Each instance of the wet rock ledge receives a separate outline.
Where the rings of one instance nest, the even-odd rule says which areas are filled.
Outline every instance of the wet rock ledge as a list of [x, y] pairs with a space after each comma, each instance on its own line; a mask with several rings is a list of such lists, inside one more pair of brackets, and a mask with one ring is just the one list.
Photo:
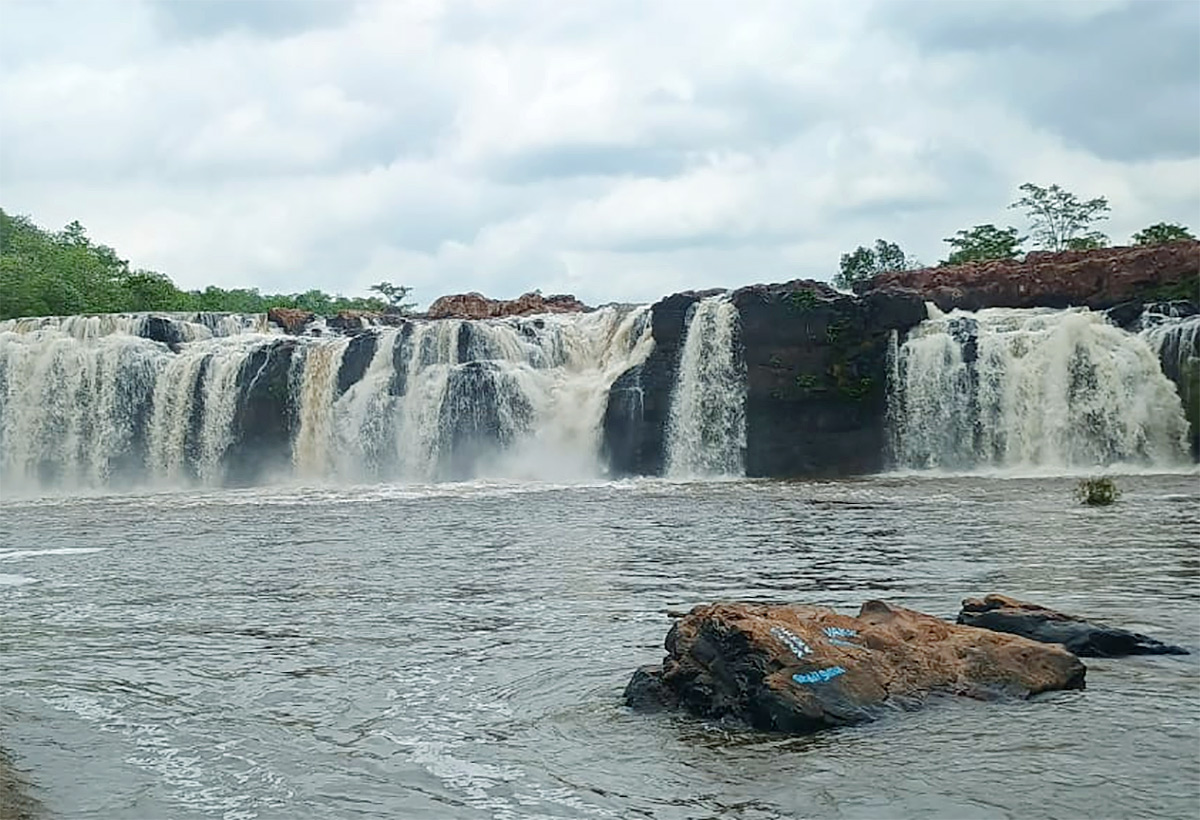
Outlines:
[[667, 655], [661, 666], [645, 666], [635, 672], [624, 694], [628, 705], [650, 710], [680, 706], [703, 718], [737, 718], [758, 729], [798, 733], [871, 720], [888, 709], [913, 709], [934, 692], [978, 698], [1027, 697], [1046, 691], [1084, 688], [1086, 668], [1078, 658], [1059, 645], [1037, 642], [1023, 637], [960, 625], [880, 601], [867, 601], [855, 618], [816, 606], [725, 603], [698, 606], [673, 625], [665, 641]]
[[1042, 642], [1061, 644], [1069, 651], [1081, 657], [1119, 657], [1144, 654], [1153, 655], [1187, 655], [1189, 650], [1179, 646], [1164, 643], [1139, 633], [1091, 622], [1038, 605], [1013, 599], [1002, 595], [990, 594], [981, 599], [968, 598], [964, 600], [956, 623], [1018, 635]]

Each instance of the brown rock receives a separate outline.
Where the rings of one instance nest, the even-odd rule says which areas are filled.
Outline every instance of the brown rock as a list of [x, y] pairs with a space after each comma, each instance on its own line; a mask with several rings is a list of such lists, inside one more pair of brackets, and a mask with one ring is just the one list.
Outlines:
[[314, 314], [309, 311], [288, 308], [274, 307], [268, 310], [268, 321], [275, 323], [289, 334], [296, 335], [302, 333], [305, 328], [314, 318]]
[[1085, 657], [1117, 657], [1138, 654], [1163, 654], [1178, 655], [1189, 654], [1185, 648], [1164, 643], [1139, 633], [1087, 621], [1079, 617], [1062, 613], [1036, 604], [1017, 600], [1002, 595], [990, 594], [981, 599], [964, 599], [957, 623], [1018, 635], [1042, 642], [1061, 644], [1072, 653]]
[[543, 297], [539, 292], [526, 293], [514, 300], [496, 300], [490, 299], [477, 292], [444, 296], [432, 303], [425, 317], [432, 319], [450, 318], [465, 319], [480, 319], [550, 313], [586, 312], [591, 309], [571, 295], [552, 295]]
[[704, 718], [735, 717], [761, 729], [800, 732], [872, 719], [882, 708], [914, 706], [934, 691], [985, 699], [1003, 695], [1025, 697], [1045, 691], [1083, 687], [1086, 669], [1077, 657], [1058, 646], [959, 625], [879, 601], [867, 601], [856, 618], [814, 606], [722, 603], [697, 607], [673, 626], [665, 641], [668, 654], [661, 667], [642, 667], [626, 689], [626, 701], [636, 707], [672, 705], [674, 701]]
[[326, 319], [326, 325], [332, 330], [336, 330], [346, 333], [352, 333], [360, 331], [376, 323], [380, 315], [376, 312], [349, 310], [342, 310]]
[[[856, 288], [862, 294], [889, 288], [912, 289], [944, 311], [956, 308], [974, 310], [990, 307], [1051, 307], [1084, 306], [1094, 309], [1106, 309], [1124, 302], [1142, 299], [1162, 288], [1174, 286], [1186, 288], [1200, 276], [1200, 241], [1188, 240], [1158, 245], [1061, 252], [1030, 252], [1023, 261], [1001, 260], [881, 274]], [[1190, 288], [1195, 296], [1196, 284]]]

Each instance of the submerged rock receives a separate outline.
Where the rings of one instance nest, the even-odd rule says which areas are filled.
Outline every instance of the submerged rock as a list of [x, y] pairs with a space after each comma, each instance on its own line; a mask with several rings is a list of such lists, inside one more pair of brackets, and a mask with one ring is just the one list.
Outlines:
[[672, 627], [664, 643], [668, 654], [661, 666], [646, 666], [636, 671], [625, 692], [626, 703], [638, 709], [683, 707], [704, 718], [736, 717], [759, 729], [798, 732], [870, 720], [883, 709], [918, 705], [927, 694], [940, 692], [979, 698], [1006, 696], [1027, 697], [1044, 691], [1083, 688], [1086, 669], [1079, 659], [1062, 648], [1011, 635], [952, 624], [941, 619], [878, 601], [867, 601], [856, 618], [815, 606], [723, 603], [696, 607]]
[[1085, 657], [1117, 657], [1136, 654], [1189, 654], [1185, 648], [1164, 643], [1140, 634], [1091, 622], [1031, 603], [1020, 601], [1000, 595], [991, 594], [982, 599], [964, 599], [957, 623], [999, 632], [1019, 635], [1040, 642], [1061, 644], [1072, 653]]

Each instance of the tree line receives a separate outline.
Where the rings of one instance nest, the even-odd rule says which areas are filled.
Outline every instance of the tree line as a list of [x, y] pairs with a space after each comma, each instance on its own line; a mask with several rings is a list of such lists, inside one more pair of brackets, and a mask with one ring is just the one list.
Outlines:
[[113, 248], [90, 240], [84, 227], [76, 220], [57, 232], [44, 230], [26, 216], [10, 215], [0, 208], [0, 319], [34, 316], [155, 311], [261, 313], [275, 307], [301, 309], [326, 316], [342, 311], [391, 312], [408, 313], [416, 306], [406, 300], [412, 289], [384, 281], [369, 288], [376, 295], [357, 299], [315, 290], [289, 294], [263, 294], [256, 288], [225, 289], [211, 285], [201, 290], [181, 290], [165, 275], [156, 271], [132, 268]]
[[[959, 231], [944, 241], [952, 248], [946, 259], [939, 262], [939, 266], [1018, 258], [1023, 252], [1023, 244], [1031, 238], [1036, 249], [1051, 251], [1086, 250], [1107, 247], [1110, 239], [1093, 226], [1109, 217], [1110, 207], [1105, 197], [1084, 200], [1055, 184], [1047, 187], [1027, 183], [1020, 186], [1021, 195], [1008, 209], [1023, 209], [1030, 224], [1030, 233], [1023, 237], [1015, 226], [1000, 227], [990, 222]], [[873, 246], [859, 246], [855, 251], [842, 255], [838, 272], [833, 279], [835, 285], [845, 288], [883, 272], [920, 268], [920, 262], [909, 256], [895, 243], [878, 238]], [[1196, 238], [1184, 225], [1162, 222], [1151, 225], [1131, 236], [1134, 245], [1150, 245]]]

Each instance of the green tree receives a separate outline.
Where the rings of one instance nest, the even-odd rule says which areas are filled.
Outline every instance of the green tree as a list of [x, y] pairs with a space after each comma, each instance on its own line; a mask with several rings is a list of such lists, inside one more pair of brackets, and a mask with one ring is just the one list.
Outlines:
[[955, 265], [970, 262], [1004, 259], [1015, 259], [1019, 254], [1021, 245], [1026, 238], [1019, 236], [1017, 228], [1009, 227], [1001, 229], [990, 223], [975, 226], [967, 230], [959, 230], [954, 236], [943, 240], [954, 249], [942, 265]]
[[120, 282], [123, 291], [122, 310], [137, 312], [182, 310], [185, 295], [181, 293], [165, 275], [153, 271], [137, 270], [126, 275]]
[[1018, 188], [1024, 195], [1008, 207], [1024, 209], [1032, 225], [1031, 235], [1040, 248], [1055, 251], [1101, 247], [1107, 245], [1107, 238], [1103, 233], [1091, 229], [1093, 224], [1107, 218], [1110, 208], [1106, 198], [1100, 197], [1084, 201], [1055, 184], [1045, 188], [1027, 182]]
[[402, 301], [410, 289], [385, 282], [387, 300], [377, 297], [349, 298], [315, 289], [299, 294], [262, 294], [255, 288], [224, 289], [213, 285], [202, 290], [180, 291], [166, 275], [150, 270], [133, 270], [112, 248], [93, 242], [79, 221], [73, 221], [58, 232], [45, 231], [25, 216], [7, 214], [0, 208], [0, 318], [63, 314], [139, 311], [195, 311], [261, 313], [273, 307], [301, 308], [327, 315], [343, 310], [382, 312], [392, 304], [405, 311], [411, 307]]
[[1132, 239], [1136, 245], [1153, 245], [1185, 240], [1192, 240], [1196, 238], [1187, 227], [1179, 224], [1162, 222], [1151, 225], [1133, 235]]
[[387, 306], [391, 311], [403, 314], [408, 314], [416, 307], [415, 303], [405, 301], [412, 289], [406, 286], [396, 285], [390, 282], [386, 281], [370, 286], [369, 290], [378, 293], [386, 300]]
[[1066, 241], [1065, 250], [1091, 250], [1108, 247], [1109, 241], [1107, 236], [1099, 232], [1091, 232], [1083, 236], [1074, 237]]
[[873, 248], [860, 246], [852, 253], [843, 254], [840, 260], [839, 272], [834, 276], [833, 283], [840, 288], [850, 289], [855, 282], [864, 281], [884, 272], [912, 269], [916, 266], [916, 261], [906, 255], [898, 244], [877, 239]]

